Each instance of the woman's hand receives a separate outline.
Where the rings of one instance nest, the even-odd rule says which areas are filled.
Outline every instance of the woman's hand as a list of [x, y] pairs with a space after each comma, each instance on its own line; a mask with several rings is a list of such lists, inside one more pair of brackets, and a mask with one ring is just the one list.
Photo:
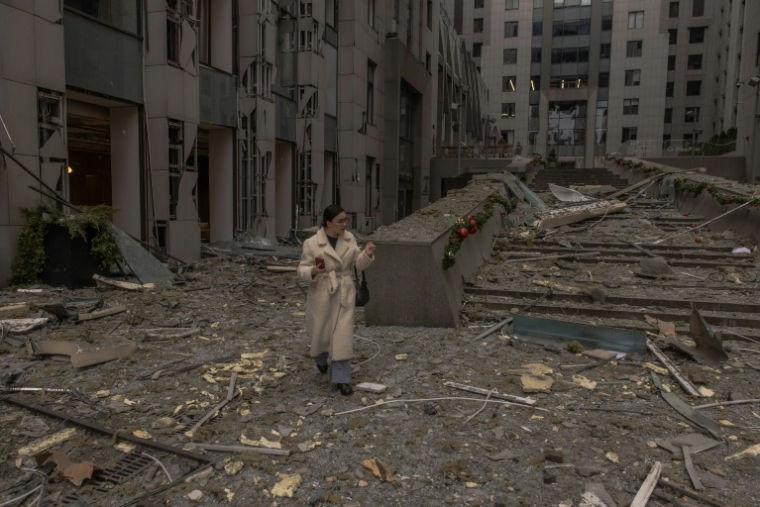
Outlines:
[[376, 245], [372, 242], [368, 242], [364, 250], [365, 254], [370, 257], [373, 257], [376, 249]]
[[315, 265], [316, 266], [312, 266], [311, 271], [311, 275], [313, 279], [317, 274], [321, 274], [326, 272], [326, 268], [320, 268]]

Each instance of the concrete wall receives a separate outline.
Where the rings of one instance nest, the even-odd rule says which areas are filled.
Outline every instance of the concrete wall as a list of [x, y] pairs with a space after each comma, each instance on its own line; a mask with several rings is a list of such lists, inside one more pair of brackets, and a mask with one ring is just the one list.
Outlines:
[[444, 250], [457, 217], [480, 212], [492, 193], [508, 194], [505, 187], [495, 174], [495, 180], [471, 182], [466, 194], [458, 194], [430, 205], [429, 209], [445, 210], [451, 217], [442, 219], [434, 214], [416, 214], [400, 221], [373, 236], [373, 240], [378, 246], [377, 260], [366, 273], [371, 299], [365, 310], [366, 325], [426, 327], [455, 327], [458, 323], [464, 279], [472, 274], [490, 257], [493, 238], [501, 228], [498, 205], [495, 213], [480, 232], [464, 239], [456, 256], [456, 263], [445, 271], [442, 265]]
[[695, 167], [703, 167], [707, 169], [707, 174], [735, 181], [745, 181], [746, 163], [745, 157], [695, 157], [694, 159], [686, 157], [647, 157], [647, 161], [657, 164], [683, 169], [689, 169]]
[[[0, 127], [0, 143], [7, 151], [15, 147], [15, 156], [39, 177], [57, 182], [56, 173], [60, 175], [61, 163], [57, 162], [57, 169], [50, 169], [50, 155], [40, 151], [43, 147], [39, 145], [38, 108], [38, 87], [61, 93], [65, 92], [64, 43], [61, 4], [58, 0], [42, 0], [35, 2], [22, 2], [11, 0], [0, 0], [0, 113], [8, 130]], [[4, 286], [11, 273], [10, 268], [15, 252], [19, 234], [24, 223], [19, 207], [34, 207], [40, 200], [40, 195], [29, 189], [29, 185], [40, 188], [39, 183], [27, 174], [13, 162], [6, 158], [5, 166], [0, 161], [0, 286]], [[67, 159], [62, 132], [56, 134], [60, 149], [56, 150], [55, 157]]]

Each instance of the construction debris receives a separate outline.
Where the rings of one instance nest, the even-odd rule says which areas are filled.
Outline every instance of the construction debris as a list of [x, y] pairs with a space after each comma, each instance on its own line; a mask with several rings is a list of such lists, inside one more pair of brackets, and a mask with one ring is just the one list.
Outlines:
[[32, 457], [57, 445], [68, 440], [76, 434], [76, 429], [72, 428], [67, 428], [54, 434], [35, 441], [19, 449], [18, 454], [22, 456]]
[[613, 200], [603, 200], [594, 202], [589, 204], [581, 205], [565, 208], [536, 212], [536, 222], [532, 225], [537, 228], [547, 229], [559, 227], [583, 221], [591, 218], [610, 215], [621, 212], [628, 204]]
[[70, 356], [72, 366], [76, 368], [82, 368], [107, 362], [126, 357], [133, 353], [137, 350], [137, 344], [133, 343], [127, 343], [114, 347], [84, 351], [77, 344], [70, 342], [42, 341], [29, 340], [27, 346], [30, 354], [37, 356], [45, 356], [49, 355], [58, 356]]
[[92, 278], [96, 281], [98, 285], [121, 289], [129, 291], [149, 291], [155, 289], [155, 284], [151, 283], [145, 284], [141, 284], [129, 282], [115, 280], [96, 274], [94, 274]]

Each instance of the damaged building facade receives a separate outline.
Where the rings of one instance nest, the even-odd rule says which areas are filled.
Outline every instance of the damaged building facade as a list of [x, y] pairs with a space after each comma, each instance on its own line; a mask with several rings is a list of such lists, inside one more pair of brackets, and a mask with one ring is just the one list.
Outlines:
[[648, 157], [688, 155], [695, 143], [724, 135], [704, 151], [708, 154], [745, 156], [748, 180], [760, 175], [760, 159], [751, 152], [757, 144], [758, 81], [753, 79], [760, 75], [760, 6], [757, 2], [733, 0], [445, 0], [447, 10], [453, 14], [455, 28], [463, 34], [491, 93], [489, 116], [495, 118], [499, 134], [511, 146], [521, 143], [527, 153], [547, 155], [553, 149], [561, 160], [579, 167], [602, 166], [604, 154], [619, 151], [631, 156]]
[[[319, 224], [321, 208], [334, 201], [346, 208], [353, 228], [365, 233], [394, 222], [424, 206], [441, 191], [431, 188], [430, 162], [439, 146], [458, 142], [475, 144], [483, 141], [481, 125], [488, 93], [463, 42], [450, 23], [441, 1], [311, 0], [40, 0], [35, 2], [0, 0], [0, 144], [59, 194], [79, 206], [106, 204], [118, 209], [113, 222], [123, 230], [185, 260], [199, 259], [203, 242], [233, 239], [242, 231], [274, 241]], [[40, 203], [40, 184], [6, 159], [0, 161], [0, 285], [7, 280], [23, 218], [20, 209]], [[470, 118], [463, 137], [456, 111], [465, 110]]]

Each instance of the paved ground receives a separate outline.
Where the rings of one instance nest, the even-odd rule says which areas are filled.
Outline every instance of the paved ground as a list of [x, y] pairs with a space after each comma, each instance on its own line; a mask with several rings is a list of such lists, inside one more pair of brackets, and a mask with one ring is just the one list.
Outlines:
[[[160, 460], [166, 471], [144, 456], [134, 467], [139, 472], [119, 485], [103, 480], [102, 471], [79, 488], [55, 471], [47, 479], [43, 505], [73, 505], [75, 493], [95, 505], [171, 505], [538, 506], [581, 505], [585, 492], [594, 490], [607, 506], [628, 506], [655, 462], [663, 464], [663, 477], [692, 488], [683, 459], [653, 442], [695, 433], [720, 441], [719, 446], [695, 454], [691, 460], [707, 486], [697, 492], [729, 507], [760, 505], [756, 485], [758, 457], [725, 459], [760, 442], [760, 406], [749, 404], [703, 409], [699, 412], [720, 423], [716, 438], [668, 406], [652, 382], [650, 368], [663, 366], [650, 355], [632, 355], [602, 364], [581, 354], [580, 348], [538, 345], [518, 339], [509, 327], [474, 342], [482, 332], [545, 292], [536, 282], [545, 279], [587, 291], [603, 289], [605, 298], [644, 297], [650, 301], [636, 305], [594, 301], [558, 302], [548, 298], [531, 315], [650, 330], [654, 340], [659, 331], [644, 320], [644, 313], [688, 315], [687, 309], [665, 308], [663, 301], [687, 300], [760, 304], [755, 252], [734, 262], [737, 267], [673, 267], [674, 275], [657, 280], [638, 277], [639, 257], [617, 256], [628, 261], [583, 262], [570, 258], [509, 262], [515, 258], [549, 254], [543, 248], [565, 249], [569, 254], [601, 250], [583, 247], [583, 242], [610, 243], [650, 241], [691, 227], [662, 218], [684, 218], [679, 211], [653, 206], [635, 207], [623, 220], [611, 216], [587, 231], [598, 219], [543, 235], [522, 227], [503, 231], [496, 243], [494, 260], [469, 279], [468, 287], [531, 292], [530, 297], [466, 294], [458, 329], [366, 328], [359, 310], [354, 381], [387, 384], [384, 394], [360, 392], [344, 398], [318, 372], [309, 358], [304, 328], [304, 291], [294, 274], [266, 271], [271, 259], [246, 257], [206, 259], [180, 275], [178, 284], [140, 293], [94, 288], [65, 293], [64, 297], [102, 297], [106, 307], [127, 306], [127, 312], [91, 321], [53, 323], [0, 344], [4, 378], [22, 386], [70, 389], [77, 393], [9, 393], [15, 399], [196, 453], [187, 443], [251, 446], [250, 453], [203, 453], [212, 466], [189, 483], [182, 482], [139, 502], [131, 501], [197, 469], [205, 463], [146, 446], [136, 446], [131, 453], [146, 453]], [[665, 353], [709, 398], [689, 397], [670, 375], [660, 374], [666, 388], [691, 405], [757, 397], [759, 343], [727, 341], [729, 360], [713, 369], [670, 349]], [[32, 489], [39, 482], [34, 459], [18, 455], [19, 448], [72, 425], [63, 421], [0, 401], [1, 503]], [[124, 359], [79, 369], [66, 359], [31, 357], [22, 340], [73, 342], [85, 350], [135, 342], [138, 349]], [[57, 446], [74, 462], [89, 462], [113, 472], [125, 455], [124, 440], [81, 429]], [[669, 244], [727, 250], [743, 243], [727, 235], [687, 233]], [[445, 387], [444, 382], [457, 382], [537, 401], [533, 406], [500, 403], [504, 400]], [[29, 301], [37, 306], [61, 301], [61, 292], [27, 293], [5, 292], [0, 305]], [[189, 438], [185, 433], [226, 396], [234, 372], [236, 397]], [[629, 310], [633, 316], [612, 320], [582, 314], [596, 310]], [[760, 319], [755, 312], [708, 312], [712, 318]], [[525, 392], [530, 372], [549, 384], [545, 392]], [[290, 451], [289, 457], [252, 452], [263, 445]], [[381, 459], [384, 481], [362, 464]], [[163, 327], [189, 336], [157, 340]], [[554, 315], [551, 306], [582, 313], [581, 317]], [[685, 335], [688, 325], [676, 322], [678, 335]], [[647, 505], [671, 505], [654, 497]], [[740, 329], [748, 338], [758, 329]], [[292, 491], [292, 498], [274, 495]]]

